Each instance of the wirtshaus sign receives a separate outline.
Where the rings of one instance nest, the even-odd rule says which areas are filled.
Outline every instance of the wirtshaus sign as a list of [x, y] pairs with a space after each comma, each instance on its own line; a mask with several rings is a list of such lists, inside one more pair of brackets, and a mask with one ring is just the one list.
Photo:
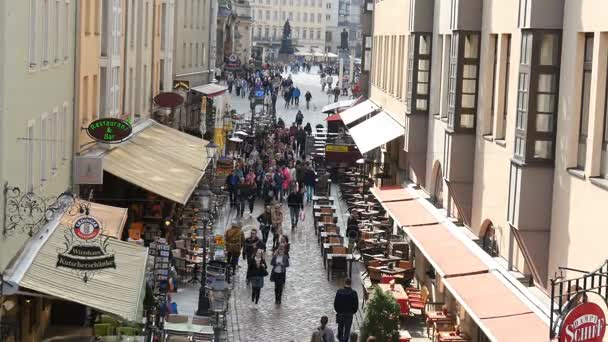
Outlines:
[[93, 139], [99, 142], [106, 143], [118, 143], [128, 139], [132, 132], [132, 125], [127, 121], [114, 118], [102, 118], [91, 123], [87, 128], [87, 134]]
[[76, 218], [72, 226], [67, 229], [65, 235], [64, 249], [58, 251], [58, 257], [56, 267], [68, 268], [77, 272], [82, 278], [85, 283], [92, 277], [94, 273], [100, 270], [111, 268], [116, 268], [114, 252], [108, 250], [108, 237], [101, 236], [102, 227], [99, 221], [91, 216], [84, 215]]

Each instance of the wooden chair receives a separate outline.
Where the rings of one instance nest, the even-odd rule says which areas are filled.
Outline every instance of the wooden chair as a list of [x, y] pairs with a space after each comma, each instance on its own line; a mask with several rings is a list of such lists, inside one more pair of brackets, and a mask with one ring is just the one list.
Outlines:
[[330, 253], [333, 254], [347, 254], [347, 248], [343, 246], [331, 246], [330, 249]]
[[200, 316], [195, 316], [197, 315], [193, 316], [192, 323], [194, 325], [211, 325], [211, 321], [210, 317]]
[[331, 243], [340, 243], [340, 237], [336, 236], [331, 236], [328, 238], [328, 242]]
[[432, 330], [433, 328], [432, 337], [432, 341], [438, 342], [439, 340], [439, 333], [442, 332], [452, 332], [456, 329], [454, 329], [454, 324], [451, 322], [434, 322], [433, 325]]
[[188, 323], [189, 317], [186, 315], [173, 314], [169, 314], [168, 319], [167, 317], [167, 322], [172, 323]]
[[320, 212], [323, 214], [332, 215], [333, 211], [333, 209], [332, 208], [328, 208], [324, 207], [320, 209]]
[[398, 264], [398, 267], [404, 269], [408, 270], [413, 268], [413, 266], [412, 262], [404, 260], [400, 260]]

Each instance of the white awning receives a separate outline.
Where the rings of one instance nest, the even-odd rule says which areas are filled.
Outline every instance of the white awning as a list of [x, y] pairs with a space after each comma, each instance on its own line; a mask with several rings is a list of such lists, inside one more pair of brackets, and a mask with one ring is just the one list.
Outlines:
[[349, 131], [358, 148], [361, 153], [365, 153], [398, 137], [404, 135], [404, 128], [387, 113], [386, 112], [382, 112], [369, 119], [351, 128]]
[[349, 107], [353, 105], [356, 101], [356, 99], [352, 99], [354, 100], [347, 100], [335, 102], [325, 106], [322, 108], [322, 112], [325, 113], [333, 111], [340, 108]]
[[[113, 255], [115, 267], [106, 268], [95, 270], [85, 284], [83, 274], [76, 270], [57, 266], [59, 254], [66, 250], [67, 236], [71, 236], [75, 219], [80, 216], [58, 215], [25, 244], [17, 258], [11, 262], [4, 275], [4, 280], [15, 292], [19, 287], [39, 292], [68, 301], [79, 303], [103, 312], [114, 314], [128, 320], [140, 322], [142, 318], [145, 289], [145, 271], [148, 253], [147, 248], [112, 238], [101, 240], [104, 244], [103, 248], [109, 255]], [[97, 204], [91, 203], [90, 212], [91, 217], [98, 219], [102, 226], [102, 235], [105, 230], [104, 225], [115, 224], [112, 220], [104, 221], [101, 217], [107, 213], [97, 211]], [[108, 230], [116, 231], [118, 227], [108, 227]]]
[[347, 109], [340, 114], [343, 122], [347, 125], [362, 118], [367, 115], [379, 109], [379, 107], [369, 99], [352, 107]]
[[193, 90], [199, 92], [208, 97], [212, 97], [222, 95], [227, 89], [227, 87], [222, 85], [210, 83], [211, 84], [208, 84], [191, 88], [191, 90]]
[[338, 56], [339, 55], [329, 52], [327, 54], [328, 59], [329, 58], [337, 58]]

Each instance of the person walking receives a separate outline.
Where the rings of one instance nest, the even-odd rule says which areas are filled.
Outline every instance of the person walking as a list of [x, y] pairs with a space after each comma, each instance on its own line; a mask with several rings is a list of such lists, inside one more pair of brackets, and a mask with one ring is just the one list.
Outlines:
[[320, 76], [320, 82], [322, 87], [322, 91], [326, 90], [325, 89], [326, 83], [326, 77], [325, 73], [322, 72]]
[[237, 209], [236, 217], [238, 218], [242, 218], [244, 214], [245, 204], [247, 200], [249, 193], [248, 189], [250, 188], [247, 185], [243, 183], [239, 183], [236, 187], [237, 187], [236, 192], [236, 211]]
[[296, 115], [296, 124], [298, 127], [302, 125], [304, 116], [303, 115], [303, 114], [299, 109]]
[[296, 86], [294, 89], [293, 93], [293, 97], [295, 102], [295, 106], [298, 107], [299, 107], [299, 99], [301, 95], [301, 93], [300, 89]]
[[327, 326], [329, 320], [327, 316], [321, 316], [320, 326], [314, 332], [312, 337], [311, 342], [335, 342], [334, 333], [332, 329]]
[[289, 266], [289, 257], [285, 256], [285, 251], [283, 247], [279, 247], [272, 257], [271, 264], [272, 267], [271, 278], [270, 280], [275, 283], [275, 304], [279, 305], [281, 304], [283, 291], [286, 280], [286, 271]]
[[238, 97], [242, 96], [241, 95], [242, 83], [242, 81], [238, 75], [235, 81], [236, 95]]
[[280, 203], [275, 203], [271, 210], [272, 229], [273, 235], [273, 245], [275, 244], [278, 239], [281, 234], [282, 236], [282, 230], [283, 214]]
[[227, 257], [231, 269], [233, 274], [236, 272], [236, 269], [243, 245], [245, 241], [244, 233], [243, 233], [240, 225], [233, 223], [229, 229], [225, 232], [225, 236]]
[[311, 109], [310, 108], [310, 102], [312, 98], [312, 93], [311, 95], [310, 91], [307, 91], [305, 95], [306, 107], [307, 110]]
[[326, 84], [329, 90], [330, 89], [331, 89], [333, 83], [333, 79], [331, 75], [328, 75], [326, 78]]
[[338, 342], [348, 342], [353, 316], [358, 310], [359, 304], [357, 292], [351, 288], [352, 282], [350, 278], [346, 278], [345, 281], [344, 288], [338, 290], [334, 300], [334, 307], [336, 314], [336, 320], [338, 324]]
[[233, 77], [232, 73], [229, 73], [227, 80], [227, 84], [228, 88], [230, 94], [232, 94], [232, 92], [234, 81], [234, 75]]
[[303, 193], [294, 189], [289, 195], [287, 200], [288, 202], [288, 206], [290, 210], [291, 226], [292, 230], [295, 229], [298, 223], [300, 210], [303, 210]]
[[276, 112], [277, 95], [278, 89], [277, 90], [272, 92], [271, 99], [272, 110], [270, 114], [275, 114]]
[[306, 199], [309, 204], [312, 200], [313, 194], [316, 181], [316, 173], [313, 169], [309, 162], [307, 162], [307, 164], [306, 168], [304, 172], [304, 177], [303, 181], [306, 188]]
[[337, 84], [333, 90], [334, 100], [334, 102], [338, 102], [340, 93], [341, 93], [340, 89], [338, 85]]
[[[243, 253], [242, 253], [248, 264], [250, 266], [258, 250], [266, 251], [266, 247], [259, 238], [257, 234], [257, 230], [252, 228], [250, 232], [250, 236], [245, 240], [243, 244]], [[246, 283], [249, 284], [250, 280], [250, 274], [248, 270], [246, 278]]]
[[262, 232], [262, 239], [264, 246], [266, 246], [268, 238], [269, 233], [271, 229], [272, 225], [271, 207], [270, 205], [266, 205], [265, 207], [265, 211], [257, 217], [257, 220], [260, 225], [260, 229]]
[[244, 98], [246, 93], [248, 92], [248, 82], [246, 78], [243, 78], [241, 81], [242, 90], [241, 91], [241, 97]]
[[264, 259], [264, 254], [263, 250], [258, 250], [255, 255], [252, 261], [248, 267], [248, 277], [251, 283], [252, 291], [252, 308], [257, 310], [258, 306], [259, 299], [261, 291], [264, 285], [264, 279], [268, 274], [267, 267], [266, 263]]

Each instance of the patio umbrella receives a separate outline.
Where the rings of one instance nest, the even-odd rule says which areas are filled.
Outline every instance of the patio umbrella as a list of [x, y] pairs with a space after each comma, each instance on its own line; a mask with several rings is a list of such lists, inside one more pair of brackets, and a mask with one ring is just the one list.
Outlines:
[[238, 131], [234, 133], [237, 135], [246, 136], [250, 135], [249, 134], [241, 130]]
[[230, 137], [228, 140], [233, 142], [237, 142], [238, 143], [243, 142], [243, 139], [242, 139], [238, 137], [232, 136], [234, 137]]

